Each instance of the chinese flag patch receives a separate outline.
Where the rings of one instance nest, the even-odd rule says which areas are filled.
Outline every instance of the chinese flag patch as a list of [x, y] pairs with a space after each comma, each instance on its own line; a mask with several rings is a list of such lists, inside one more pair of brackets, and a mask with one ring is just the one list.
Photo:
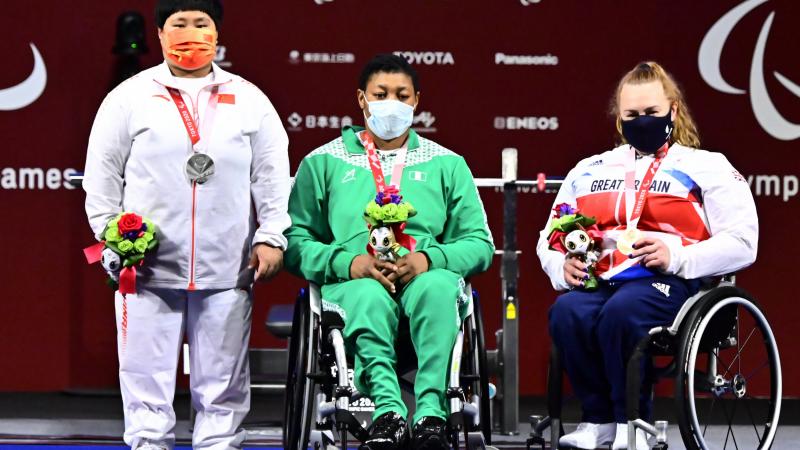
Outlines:
[[218, 103], [223, 104], [235, 104], [235, 95], [233, 94], [219, 94], [218, 97]]

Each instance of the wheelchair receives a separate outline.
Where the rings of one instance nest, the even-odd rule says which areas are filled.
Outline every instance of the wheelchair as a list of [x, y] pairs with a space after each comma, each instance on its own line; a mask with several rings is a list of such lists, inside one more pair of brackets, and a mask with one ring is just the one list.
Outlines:
[[[307, 289], [302, 289], [295, 302], [292, 330], [289, 345], [289, 356], [284, 415], [283, 443], [285, 450], [326, 449], [332, 446], [347, 449], [348, 434], [363, 443], [368, 437], [367, 426], [375, 409], [373, 402], [357, 391], [353, 385], [352, 358], [346, 355], [342, 331], [344, 324], [338, 313], [324, 310], [319, 288], [313, 284]], [[446, 392], [450, 415], [447, 421], [448, 436], [453, 449], [458, 449], [461, 434], [466, 449], [484, 449], [491, 441], [491, 427], [487, 365], [480, 305], [478, 295], [467, 284], [467, 292], [471, 293], [468, 313], [457, 336], [450, 359], [449, 382]], [[411, 344], [407, 321], [401, 320], [396, 347], [398, 351], [397, 369], [401, 390], [413, 393], [413, 374], [416, 369], [416, 357]]]
[[[683, 443], [688, 450], [739, 448], [769, 449], [775, 437], [780, 417], [782, 392], [781, 367], [777, 344], [769, 324], [759, 305], [749, 293], [735, 286], [735, 277], [729, 276], [715, 286], [704, 289], [686, 301], [671, 325], [653, 328], [639, 343], [626, 364], [626, 389], [629, 449], [635, 449], [635, 429], [642, 429], [649, 438], [651, 449], [667, 450], [667, 421], [656, 421], [653, 425], [639, 417], [639, 401], [642, 384], [639, 373], [643, 357], [668, 357], [672, 359], [664, 366], [655, 368], [655, 378], [675, 377], [674, 409]], [[547, 416], [531, 416], [531, 434], [527, 441], [527, 448], [546, 445], [543, 434], [549, 427], [552, 449], [563, 448], [557, 443], [564, 432], [561, 418], [562, 400], [562, 369], [558, 347], [552, 345], [547, 390]], [[720, 423], [728, 427], [723, 431], [708, 426]]]

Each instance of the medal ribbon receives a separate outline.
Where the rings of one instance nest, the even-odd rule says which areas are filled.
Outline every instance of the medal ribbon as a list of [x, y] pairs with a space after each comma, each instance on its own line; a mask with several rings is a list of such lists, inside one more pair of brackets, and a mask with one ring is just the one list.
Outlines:
[[635, 162], [636, 156], [634, 147], [630, 147], [630, 156], [627, 161], [626, 166], [625, 180], [626, 210], [627, 219], [626, 224], [626, 229], [636, 229], [644, 207], [653, 180], [660, 167], [662, 161], [667, 155], [669, 148], [667, 143], [655, 155], [654, 159], [645, 173], [637, 194], [635, 187]]
[[[386, 192], [386, 184], [381, 164], [377, 154], [376, 147], [372, 138], [365, 130], [360, 136], [362, 140], [368, 156], [369, 165], [372, 172], [377, 192]], [[395, 163], [392, 170], [391, 180], [394, 187], [399, 191], [407, 154], [407, 148], [398, 149]]]
[[[363, 131], [360, 135], [368, 156], [369, 164], [378, 193], [385, 193], [387, 189], [380, 161], [377, 155], [376, 147], [372, 138], [367, 131]], [[402, 175], [405, 166], [407, 153], [407, 148], [398, 149], [395, 163], [393, 167], [391, 176], [392, 184], [399, 194]], [[407, 251], [415, 252], [416, 244], [416, 240], [412, 237], [404, 233], [406, 223], [396, 223], [391, 226], [395, 235], [396, 242]], [[372, 249], [368, 244], [367, 249], [372, 254]]]
[[[196, 147], [201, 138], [200, 131], [195, 120], [185, 102], [180, 91], [171, 87], [166, 87], [177, 108], [180, 116], [184, 124], [188, 135], [192, 143], [194, 151], [199, 151]], [[203, 122], [203, 133], [206, 137], [207, 142], [210, 138], [211, 127], [213, 123], [219, 98], [218, 92], [220, 87], [217, 85], [213, 87], [210, 97], [205, 119]]]

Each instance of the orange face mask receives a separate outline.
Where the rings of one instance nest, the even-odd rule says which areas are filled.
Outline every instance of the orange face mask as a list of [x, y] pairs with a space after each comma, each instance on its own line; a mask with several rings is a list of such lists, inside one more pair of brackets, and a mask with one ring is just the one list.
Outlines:
[[176, 29], [162, 35], [162, 48], [166, 57], [179, 67], [188, 70], [195, 70], [203, 67], [210, 63], [214, 59], [216, 52], [217, 32], [206, 28], [191, 28], [187, 29]]

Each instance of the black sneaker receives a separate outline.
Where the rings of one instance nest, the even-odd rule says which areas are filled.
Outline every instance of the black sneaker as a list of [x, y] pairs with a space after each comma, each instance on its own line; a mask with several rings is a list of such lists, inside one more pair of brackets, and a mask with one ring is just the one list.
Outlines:
[[444, 450], [449, 448], [449, 443], [446, 434], [446, 422], [442, 419], [438, 417], [422, 417], [413, 427], [412, 450]]
[[359, 446], [359, 450], [405, 450], [408, 442], [408, 427], [405, 418], [394, 412], [387, 412], [377, 418], [369, 428], [370, 437], [365, 442]]

